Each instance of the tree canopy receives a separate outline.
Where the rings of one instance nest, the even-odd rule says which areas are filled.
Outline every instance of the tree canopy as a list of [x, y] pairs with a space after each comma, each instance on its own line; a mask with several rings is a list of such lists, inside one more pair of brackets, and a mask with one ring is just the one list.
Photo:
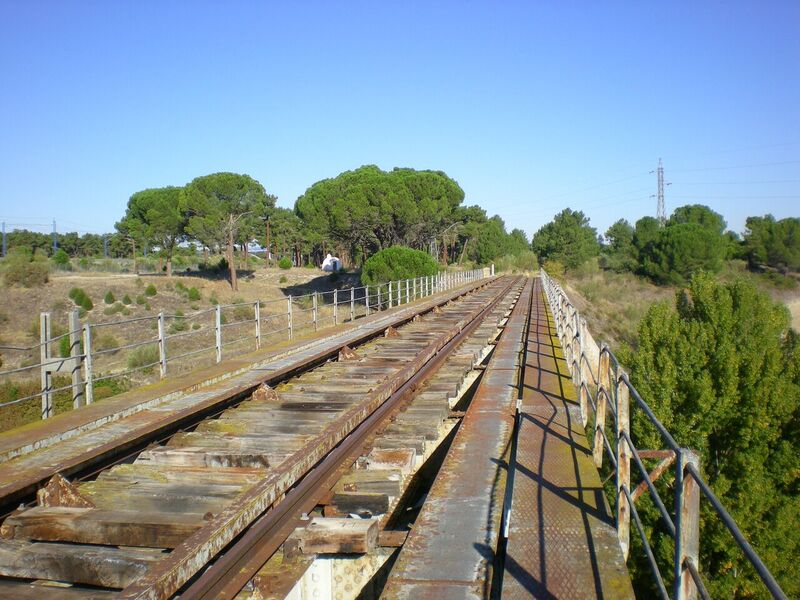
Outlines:
[[764, 265], [784, 271], [800, 271], [800, 218], [787, 218], [776, 221], [772, 215], [767, 215], [763, 217], [749, 217], [746, 222], [746, 230], [744, 238], [744, 248], [745, 254], [750, 264], [755, 267]]
[[213, 248], [226, 248], [231, 285], [234, 290], [238, 290], [238, 285], [233, 253], [234, 244], [240, 241], [240, 233], [253, 231], [260, 226], [269, 209], [274, 207], [275, 201], [274, 196], [268, 196], [263, 186], [248, 175], [224, 172], [196, 178], [186, 186], [185, 192], [182, 196], [182, 209], [189, 215], [186, 232], [208, 247]]
[[410, 248], [399, 246], [393, 246], [377, 252], [364, 263], [361, 276], [362, 283], [369, 285], [433, 275], [438, 272], [438, 263], [428, 253]]
[[540, 263], [548, 259], [557, 261], [562, 264], [568, 269], [574, 269], [593, 257], [597, 256], [600, 251], [596, 230], [589, 225], [589, 219], [580, 211], [576, 211], [566, 208], [555, 216], [553, 220], [542, 227], [533, 235], [531, 245], [532, 249], [537, 255]]
[[183, 188], [170, 186], [162, 188], [148, 189], [133, 194], [129, 200], [125, 216], [116, 226], [121, 233], [134, 239], [141, 245], [149, 243], [157, 245], [166, 260], [167, 275], [172, 276], [172, 258], [176, 245], [186, 237], [187, 216], [181, 206], [181, 197], [184, 192]]
[[316, 243], [326, 242], [339, 248], [353, 258], [364, 257], [393, 244], [402, 244], [422, 248], [446, 225], [450, 225], [452, 212], [463, 201], [464, 193], [456, 182], [440, 171], [417, 171], [410, 169], [396, 169], [387, 173], [372, 164], [315, 183], [296, 201], [295, 211], [306, 224]]
[[[630, 361], [632, 379], [642, 395], [680, 445], [697, 450], [705, 477], [791, 598], [800, 594], [800, 564], [794, 558], [800, 554], [800, 534], [796, 526], [796, 516], [800, 511], [800, 348], [797, 334], [789, 328], [789, 312], [745, 280], [721, 285], [709, 274], [695, 274], [686, 290], [678, 292], [674, 308], [664, 303], [652, 306], [640, 325], [638, 346]], [[706, 510], [701, 525], [701, 565], [709, 577], [713, 597], [740, 598], [759, 597], [760, 583], [723, 525]], [[634, 424], [639, 448], [661, 448], [657, 434], [646, 426], [639, 413]], [[669, 543], [656, 526], [653, 534], [662, 553], [669, 554]]]

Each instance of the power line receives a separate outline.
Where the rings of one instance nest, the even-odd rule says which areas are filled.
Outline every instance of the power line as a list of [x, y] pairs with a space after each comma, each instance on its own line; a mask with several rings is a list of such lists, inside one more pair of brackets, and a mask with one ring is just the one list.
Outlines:
[[753, 199], [757, 200], [764, 199], [796, 199], [800, 198], [800, 195], [760, 195], [756, 196], [730, 195], [717, 196], [699, 195], [678, 195], [674, 198], [685, 199], [720, 199], [724, 200], [731, 199], [731, 200], [738, 199]]
[[800, 179], [784, 179], [780, 180], [761, 180], [741, 181], [719, 182], [721, 181], [711, 182], [699, 182], [695, 181], [691, 182], [674, 182], [675, 185], [747, 185], [762, 184], [785, 183], [800, 183]]
[[800, 164], [800, 160], [793, 160], [791, 161], [787, 161], [764, 163], [760, 163], [745, 165], [725, 166], [719, 167], [672, 169], [676, 172], [699, 172], [708, 171], [725, 170], [747, 168], [751, 168], [767, 166], [773, 166], [793, 164]]

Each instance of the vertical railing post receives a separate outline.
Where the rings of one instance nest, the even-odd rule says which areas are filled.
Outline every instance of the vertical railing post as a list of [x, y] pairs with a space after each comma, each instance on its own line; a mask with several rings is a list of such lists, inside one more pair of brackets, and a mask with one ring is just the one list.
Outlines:
[[46, 419], [52, 417], [54, 413], [52, 403], [52, 375], [50, 368], [49, 361], [51, 357], [50, 341], [51, 335], [51, 318], [50, 313], [40, 313], [40, 352], [41, 374], [41, 418]]
[[333, 313], [334, 325], [338, 325], [338, 289], [334, 289], [333, 294]]
[[316, 291], [314, 291], [312, 297], [312, 312], [314, 331], [316, 332], [318, 328], [318, 321], [317, 317], [318, 311], [318, 296]]
[[354, 287], [350, 287], [350, 321], [353, 322], [355, 321], [355, 296]]
[[365, 315], [368, 316], [370, 315], [370, 302], [369, 285], [365, 285]]
[[617, 425], [616, 438], [617, 442], [616, 449], [616, 512], [617, 532], [624, 559], [628, 558], [630, 543], [630, 517], [631, 511], [626, 494], [622, 491], [623, 487], [630, 492], [630, 462], [632, 453], [625, 436], [630, 436], [629, 391], [627, 384], [627, 378], [624, 373], [620, 371], [615, 380], [616, 392], [616, 403]]
[[293, 337], [293, 326], [292, 303], [292, 295], [290, 294], [287, 298], [287, 322], [288, 338], [290, 341]]
[[405, 283], [406, 283], [406, 303], [409, 303], [410, 301], [410, 297], [409, 293], [410, 289], [410, 280], [407, 279]]
[[256, 344], [256, 349], [260, 349], [262, 341], [261, 326], [260, 301], [256, 300], [254, 303], [255, 334]]
[[598, 387], [595, 420], [593, 457], [595, 465], [598, 469], [602, 466], [604, 451], [604, 439], [606, 411], [608, 400], [610, 379], [609, 374], [609, 369], [610, 359], [607, 352], [600, 355], [598, 378]]
[[221, 315], [221, 308], [218, 303], [215, 308], [215, 340], [216, 362], [218, 363], [222, 361], [222, 338]]
[[388, 308], [392, 308], [393, 296], [393, 291], [392, 282], [390, 281], [388, 285]]
[[416, 301], [417, 299], [417, 282], [418, 278], [415, 277], [413, 280], [413, 300]]
[[82, 359], [81, 344], [81, 328], [79, 316], [79, 312], [76, 310], [70, 312], [68, 318], [70, 349], [70, 356], [73, 362], [71, 374], [72, 382], [73, 408], [79, 408], [85, 404], [85, 396], [81, 366]]
[[402, 288], [401, 283], [402, 283], [399, 279], [397, 282], [397, 299], [396, 306], [400, 306], [401, 305], [402, 297]]
[[377, 309], [379, 312], [382, 308], [381, 293], [381, 286], [380, 283], [377, 287]]
[[166, 377], [167, 367], [166, 340], [165, 321], [163, 310], [158, 313], [158, 340], [159, 364], [160, 378]]
[[693, 476], [686, 474], [686, 468], [690, 463], [699, 473], [699, 459], [693, 451], [682, 448], [676, 461], [676, 524], [675, 565], [674, 579], [675, 583], [675, 600], [694, 600], [698, 597], [697, 589], [685, 566], [687, 562], [691, 562], [695, 567], [699, 569], [699, 518], [700, 488]]
[[86, 404], [92, 404], [93, 400], [93, 374], [92, 351], [92, 344], [91, 325], [87, 322], [83, 328], [84, 373], [85, 385], [85, 394]]

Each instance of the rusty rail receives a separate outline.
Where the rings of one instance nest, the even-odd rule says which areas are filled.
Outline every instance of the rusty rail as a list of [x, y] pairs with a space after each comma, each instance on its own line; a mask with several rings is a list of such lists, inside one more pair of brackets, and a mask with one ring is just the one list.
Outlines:
[[297, 512], [316, 503], [316, 495], [342, 463], [356, 456], [361, 444], [395, 408], [399, 406], [438, 366], [452, 348], [473, 331], [513, 285], [515, 280], [510, 280], [495, 295], [491, 302], [468, 315], [456, 326], [433, 342], [389, 380], [367, 395], [364, 401], [349, 410], [330, 424], [324, 431], [287, 459], [281, 466], [244, 494], [178, 547], [164, 560], [150, 568], [146, 575], [120, 593], [119, 598], [166, 598], [176, 593], [224, 549], [224, 555], [181, 595], [188, 598], [207, 597], [242, 587], [283, 540], [297, 520]]
[[[749, 544], [735, 522], [701, 476], [698, 457], [691, 450], [680, 446], [641, 397], [610, 348], [604, 343], [599, 345], [594, 341], [583, 318], [560, 286], [542, 270], [541, 275], [544, 290], [552, 311], [571, 376], [580, 396], [581, 416], [585, 427], [589, 421], [590, 406], [594, 415], [592, 430], [594, 434], [593, 458], [597, 467], [601, 467], [606, 456], [614, 471], [616, 492], [613, 499], [616, 511], [616, 525], [620, 544], [626, 559], [630, 548], [630, 521], [633, 517], [661, 597], [665, 599], [685, 600], [708, 596], [700, 571], [699, 559], [700, 539], [700, 499], [704, 498], [726, 527], [772, 596], [777, 599], [785, 599], [786, 595], [753, 548]], [[675, 546], [672, 566], [674, 581], [671, 595], [666, 588], [635, 505], [636, 498], [644, 491], [648, 491]], [[631, 440], [630, 398], [660, 436], [667, 450], [638, 450]], [[674, 515], [670, 513], [653, 482], [671, 467], [674, 461]], [[631, 491], [631, 461], [642, 476], [642, 482], [635, 491]], [[663, 459], [651, 474], [642, 459], [646, 457]], [[607, 411], [612, 413], [613, 421], [607, 426]]]

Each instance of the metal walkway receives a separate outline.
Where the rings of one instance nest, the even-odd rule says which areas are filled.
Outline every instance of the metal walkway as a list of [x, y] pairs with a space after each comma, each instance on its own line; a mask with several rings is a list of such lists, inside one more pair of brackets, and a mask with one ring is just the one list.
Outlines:
[[519, 412], [515, 459], [513, 463], [513, 486], [502, 590], [502, 598], [633, 598], [631, 581], [624, 562], [614, 523], [581, 421], [575, 390], [557, 337], [554, 323], [537, 278], [534, 292], [526, 350], [521, 403]]
[[[508, 322], [466, 416], [384, 589], [384, 598], [615, 598], [633, 598], [633, 591], [611, 516], [580, 420], [575, 393], [538, 278], [526, 286]], [[504, 514], [508, 535], [507, 544], [501, 535]], [[518, 428], [512, 427], [519, 397]]]

